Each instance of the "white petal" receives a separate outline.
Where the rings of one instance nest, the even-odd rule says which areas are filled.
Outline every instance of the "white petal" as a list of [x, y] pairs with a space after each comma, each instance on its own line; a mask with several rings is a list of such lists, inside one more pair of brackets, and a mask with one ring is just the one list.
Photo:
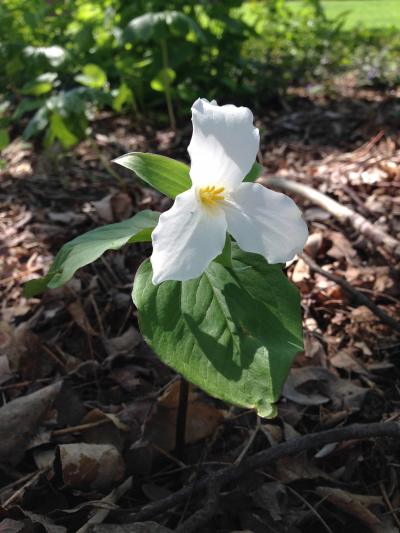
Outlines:
[[224, 211], [217, 207], [210, 209], [204, 208], [199, 201], [194, 186], [192, 188], [177, 196], [172, 207], [160, 216], [158, 224], [152, 234], [153, 250], [151, 261], [153, 269], [153, 283], [157, 284], [167, 280], [175, 280], [182, 281], [198, 277], [206, 269], [210, 262], [222, 252], [225, 243], [227, 226]]
[[195, 186], [200, 187], [209, 185], [222, 186], [229, 190], [236, 188], [241, 182], [253, 165], [259, 148], [259, 130], [253, 126], [253, 116], [249, 108], [230, 105], [218, 106], [215, 101], [209, 102], [204, 99], [198, 99], [192, 106], [193, 135], [188, 148], [191, 159], [191, 166], [190, 175]]
[[272, 264], [289, 261], [303, 249], [308, 235], [307, 225], [302, 218], [301, 212], [292, 199], [285, 195], [268, 189], [259, 184], [251, 183], [242, 183], [239, 188], [230, 195], [230, 199], [224, 205], [228, 226], [228, 231], [236, 240], [240, 248], [246, 251], [261, 254]]

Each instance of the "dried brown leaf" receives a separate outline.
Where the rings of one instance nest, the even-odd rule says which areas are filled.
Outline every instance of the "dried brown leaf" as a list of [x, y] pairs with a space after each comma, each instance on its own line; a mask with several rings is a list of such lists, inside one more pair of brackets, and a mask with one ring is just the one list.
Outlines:
[[372, 533], [382, 533], [384, 530], [384, 525], [377, 515], [370, 511], [367, 507], [374, 505], [374, 506], [383, 504], [381, 496], [369, 496], [351, 493], [338, 488], [328, 487], [319, 487], [316, 489], [316, 493], [340, 509], [356, 518], [366, 525]]
[[0, 408], [0, 463], [4, 463], [15, 465], [21, 460], [32, 438], [37, 431], [41, 423], [49, 411], [61, 389], [61, 382], [59, 382], [41, 389], [34, 393], [13, 400], [7, 404]]
[[7, 356], [5, 355], [0, 355], [0, 385], [1, 385], [6, 382], [12, 377], [12, 373], [10, 367], [9, 361]]
[[76, 488], [107, 489], [114, 483], [122, 479], [124, 472], [124, 464], [121, 455], [114, 446], [102, 444], [88, 444], [80, 442], [81, 443], [63, 444], [58, 447], [63, 479], [66, 485]]
[[68, 305], [68, 310], [76, 324], [86, 333], [91, 336], [97, 336], [98, 334], [92, 327], [82, 304], [79, 300], [77, 300]]
[[[169, 451], [173, 450], [175, 445], [175, 432], [177, 412], [179, 397], [179, 382], [175, 381], [160, 398], [152, 415], [147, 421], [144, 433], [144, 438], [146, 438], [164, 450]], [[186, 434], [186, 443], [193, 443], [206, 438], [214, 433], [215, 429], [224, 421], [224, 416], [222, 412], [211, 404], [206, 403], [191, 389], [189, 395], [187, 415]]]
[[133, 351], [136, 346], [141, 342], [142, 338], [138, 331], [131, 325], [122, 335], [108, 339], [103, 339], [104, 346], [107, 352], [108, 356], [112, 358], [122, 355], [133, 355]]

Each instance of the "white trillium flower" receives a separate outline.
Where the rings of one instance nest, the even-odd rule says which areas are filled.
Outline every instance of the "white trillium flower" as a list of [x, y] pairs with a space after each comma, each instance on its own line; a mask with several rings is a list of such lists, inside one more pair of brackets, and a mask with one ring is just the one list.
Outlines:
[[249, 108], [230, 105], [218, 106], [216, 102], [199, 99], [192, 106], [193, 135], [188, 150], [191, 160], [190, 175], [193, 187], [177, 196], [172, 207], [160, 216], [158, 224], [152, 234], [153, 252], [151, 258], [154, 285], [167, 280], [185, 281], [200, 276], [214, 258], [220, 255], [224, 247], [227, 232], [235, 239], [242, 250], [260, 254], [270, 263], [282, 263], [290, 260], [302, 250], [308, 235], [307, 227], [296, 204], [286, 195], [272, 191], [256, 183], [243, 183], [244, 178], [253, 166], [259, 147], [259, 132], [253, 123], [253, 116]]

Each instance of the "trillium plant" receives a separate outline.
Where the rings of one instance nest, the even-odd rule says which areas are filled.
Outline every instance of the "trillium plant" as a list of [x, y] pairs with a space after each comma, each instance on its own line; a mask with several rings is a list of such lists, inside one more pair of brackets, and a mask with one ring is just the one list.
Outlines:
[[172, 207], [162, 214], [152, 211], [141, 211], [128, 220], [95, 229], [70, 241], [62, 247], [45, 277], [27, 282], [24, 290], [29, 297], [48, 288], [56, 288], [69, 281], [76, 271], [101, 256], [105, 251], [140, 242], [152, 241], [153, 250], [150, 259], [144, 261], [136, 273], [132, 296], [138, 312], [139, 325], [144, 338], [162, 360], [191, 382], [215, 397], [240, 406], [255, 409], [261, 417], [274, 416], [276, 402], [296, 353], [302, 349], [302, 335], [299, 293], [283, 273], [282, 267], [303, 249], [308, 232], [300, 211], [290, 198], [254, 182], [263, 168], [255, 161], [259, 146], [259, 132], [253, 123], [253, 115], [249, 109], [232, 105], [218, 106], [216, 102], [198, 98], [192, 108], [193, 135], [188, 148], [191, 166], [163, 156], [134, 152], [119, 157], [115, 162], [135, 172], [138, 177], [174, 200]]

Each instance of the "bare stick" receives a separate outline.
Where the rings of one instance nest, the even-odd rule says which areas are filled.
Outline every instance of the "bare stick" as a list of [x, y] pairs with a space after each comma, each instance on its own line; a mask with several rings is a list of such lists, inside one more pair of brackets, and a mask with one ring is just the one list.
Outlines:
[[73, 433], [80, 433], [93, 428], [96, 427], [107, 424], [112, 424], [112, 420], [109, 418], [105, 418], [100, 420], [75, 426], [68, 427], [59, 429], [52, 431], [51, 436], [54, 437], [58, 437], [66, 435]]
[[396, 239], [384, 231], [379, 225], [371, 223], [363, 216], [346, 206], [344, 206], [326, 195], [307, 185], [283, 178], [275, 177], [268, 177], [262, 176], [257, 181], [265, 186], [272, 187], [285, 192], [289, 192], [303, 197], [320, 206], [344, 224], [351, 224], [353, 228], [377, 245], [382, 245], [397, 257], [400, 257], [400, 242]]
[[197, 511], [176, 529], [176, 533], [193, 533], [197, 531], [204, 530], [203, 528], [218, 511], [220, 496], [220, 483], [215, 483], [208, 486], [207, 500], [204, 506]]
[[387, 422], [387, 423], [355, 424], [346, 427], [310, 434], [275, 446], [262, 451], [245, 460], [239, 465], [230, 466], [184, 487], [178, 491], [163, 499], [149, 504], [136, 513], [130, 514], [129, 517], [135, 521], [146, 521], [165, 511], [170, 510], [180, 504], [193, 494], [203, 492], [209, 485], [218, 484], [221, 488], [228, 483], [236, 481], [255, 469], [264, 467], [284, 456], [295, 454], [311, 449], [320, 448], [328, 444], [345, 441], [381, 437], [400, 438], [400, 425], [395, 422]]
[[89, 519], [76, 533], [85, 533], [90, 530], [93, 525], [97, 524], [101, 524], [105, 520], [112, 509], [111, 505], [114, 504], [121, 498], [131, 489], [132, 485], [132, 477], [129, 477], [120, 485], [115, 488], [111, 493], [104, 497], [101, 501], [104, 504], [109, 504], [110, 506], [107, 510], [107, 508], [100, 509], [97, 511]]
[[309, 256], [305, 253], [299, 254], [306, 264], [308, 264], [313, 271], [317, 272], [323, 276], [339, 285], [346, 292], [353, 297], [354, 300], [359, 304], [367, 307], [383, 322], [396, 331], [400, 333], [400, 322], [390, 316], [378, 306], [364, 294], [356, 289], [348, 282], [345, 279], [322, 268]]
[[17, 491], [2, 504], [2, 507], [7, 508], [20, 498], [22, 497], [26, 490], [36, 482], [42, 474], [46, 473], [50, 468], [49, 466], [38, 471], [32, 475]]

